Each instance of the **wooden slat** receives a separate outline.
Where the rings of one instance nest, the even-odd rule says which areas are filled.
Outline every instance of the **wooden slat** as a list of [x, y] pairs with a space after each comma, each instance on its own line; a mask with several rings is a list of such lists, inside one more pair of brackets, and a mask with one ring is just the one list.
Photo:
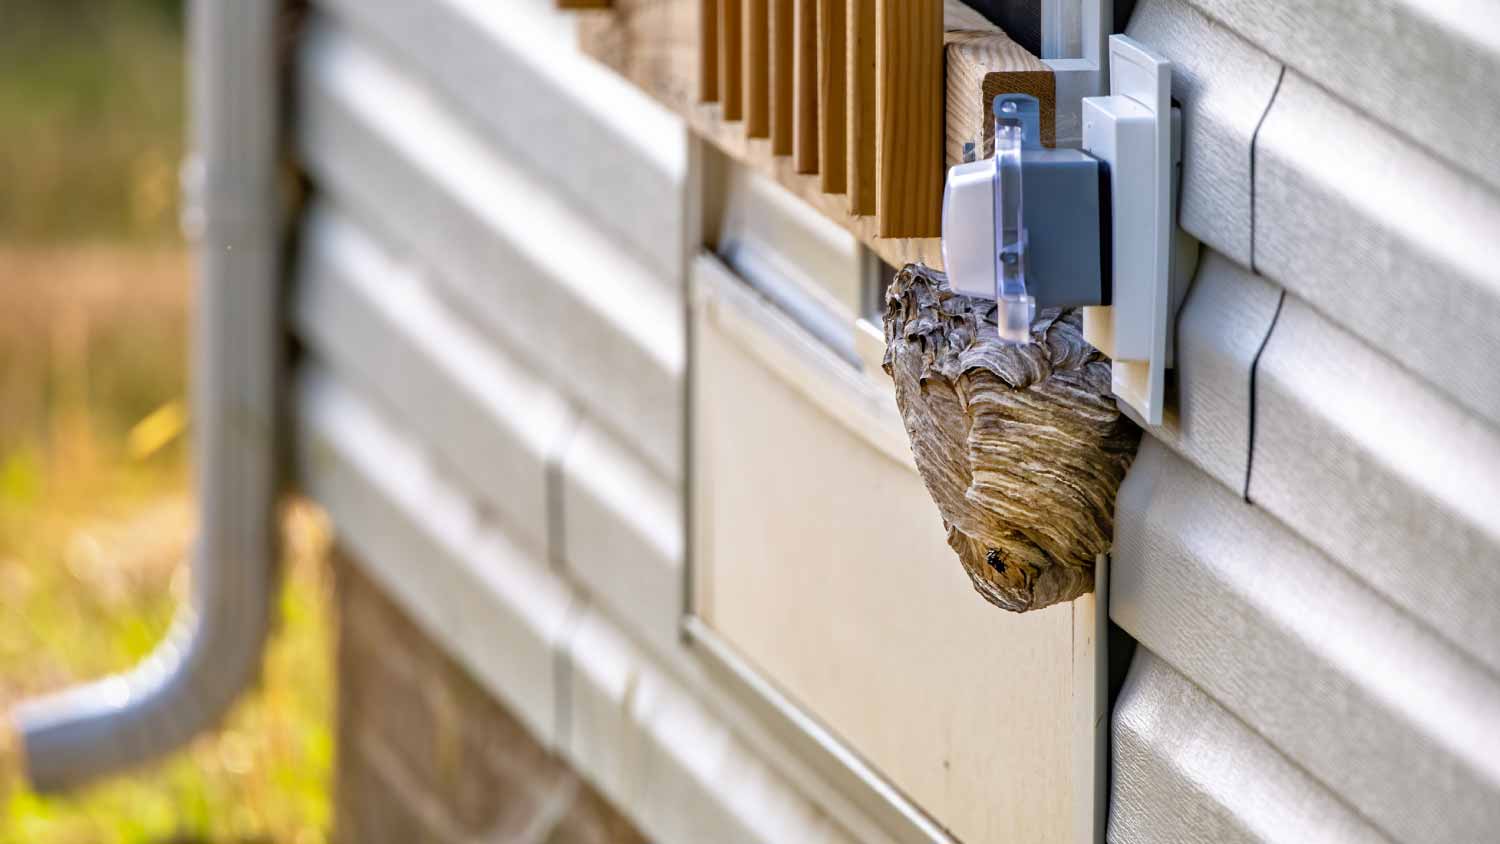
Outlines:
[[718, 0], [718, 31], [719, 39], [718, 56], [720, 101], [724, 120], [737, 121], [743, 118], [743, 45], [741, 0]]
[[[819, 176], [797, 172], [792, 131], [780, 136], [794, 112], [786, 106], [795, 101], [795, 58], [790, 51], [794, 44], [796, 0], [771, 0], [771, 143], [748, 140], [742, 126], [724, 122], [719, 108], [695, 101], [698, 46], [694, 41], [702, 26], [703, 0], [615, 0], [612, 13], [583, 16], [579, 21], [581, 48], [682, 115], [693, 131], [730, 157], [772, 179], [860, 239], [887, 263], [897, 266], [920, 261], [934, 267], [943, 267], [936, 225], [927, 237], [888, 237], [881, 233], [875, 216], [874, 117], [863, 117], [867, 130], [851, 128], [849, 138], [868, 137], [868, 191], [862, 194], [853, 179], [850, 197], [824, 194]], [[973, 64], [966, 72], [982, 86], [977, 95], [965, 85], [937, 91], [932, 107], [946, 110], [946, 123], [954, 137], [973, 138], [981, 132], [980, 115], [995, 86], [1010, 73], [1050, 73], [1041, 62], [1024, 51], [993, 44], [981, 50], [985, 38], [1009, 44], [1009, 39], [996, 29], [978, 30], [987, 24], [953, 0], [945, 0], [943, 9], [950, 65], [967, 62]], [[876, 94], [873, 73], [863, 101], [850, 100], [849, 120], [859, 119], [861, 101], [874, 109]], [[941, 187], [943, 152], [935, 152], [932, 166], [937, 187]], [[869, 18], [869, 51], [865, 61], [875, 63], [873, 18]], [[873, 12], [876, 0], [850, 0]], [[939, 217], [940, 191], [932, 203], [932, 217]], [[849, 14], [848, 25], [855, 26], [862, 16]], [[850, 153], [849, 166], [865, 160]], [[943, 128], [938, 126], [937, 148], [941, 149]], [[854, 206], [856, 195], [864, 196], [865, 205]]]
[[817, 173], [819, 168], [818, 153], [818, 115], [817, 44], [817, 0], [794, 0], [794, 93], [793, 152], [796, 173]]
[[743, 30], [744, 38], [744, 111], [747, 136], [755, 138], [769, 137], [769, 87], [770, 83], [769, 24], [769, 0], [741, 0], [744, 14]]
[[852, 213], [860, 215], [874, 215], [876, 211], [875, 124], [876, 101], [875, 20], [875, 0], [848, 0], [846, 12], [846, 46], [848, 95], [846, 103], [847, 187]]
[[564, 10], [605, 9], [612, 7], [612, 0], [556, 0], [556, 8]]
[[821, 186], [825, 193], [841, 194], [847, 191], [847, 108], [848, 96], [847, 73], [847, 33], [845, 24], [847, 0], [817, 0], [819, 107], [819, 151]]
[[794, 0], [770, 0], [770, 132], [772, 151], [775, 155], [791, 155], [793, 150], [794, 100], [795, 11]]
[[876, 95], [877, 144], [876, 148], [878, 229], [880, 237], [934, 237], [941, 232], [940, 208], [944, 179], [944, 99], [943, 5], [940, 0], [876, 0], [876, 36], [877, 84]]
[[718, 27], [718, 0], [698, 0], [699, 34], [699, 75], [698, 98], [700, 102], [710, 103], [719, 101], [718, 78], [718, 46], [719, 42]]

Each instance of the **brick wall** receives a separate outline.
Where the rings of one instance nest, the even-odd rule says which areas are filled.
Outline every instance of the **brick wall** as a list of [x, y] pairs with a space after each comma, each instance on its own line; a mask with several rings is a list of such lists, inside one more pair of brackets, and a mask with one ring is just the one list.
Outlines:
[[338, 662], [339, 748], [336, 839], [343, 844], [452, 844], [483, 841], [487, 844], [633, 844], [644, 840], [619, 813], [529, 735], [525, 729], [415, 626], [356, 565], [343, 558], [337, 564], [340, 637]]

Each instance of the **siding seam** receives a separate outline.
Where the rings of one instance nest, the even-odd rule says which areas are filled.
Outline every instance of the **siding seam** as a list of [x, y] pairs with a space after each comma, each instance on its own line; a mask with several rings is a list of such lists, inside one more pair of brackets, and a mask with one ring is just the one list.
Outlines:
[[1280, 68], [1276, 82], [1270, 97], [1253, 130], [1249, 146], [1249, 182], [1250, 206], [1249, 210], [1250, 224], [1249, 253], [1249, 267], [1252, 272], [1257, 272], [1256, 261], [1256, 189], [1257, 185], [1256, 170], [1257, 145], [1259, 134], [1275, 102], [1285, 77], [1287, 66], [1283, 63]]
[[548, 449], [545, 460], [546, 504], [547, 523], [545, 534], [548, 546], [546, 550], [548, 563], [554, 569], [564, 569], [568, 558], [565, 543], [566, 530], [565, 515], [566, 482], [565, 473], [565, 463], [572, 444], [582, 426], [581, 414], [574, 409]]
[[1255, 445], [1257, 407], [1256, 402], [1258, 366], [1281, 315], [1286, 297], [1286, 291], [1281, 289], [1277, 306], [1267, 330], [1252, 360], [1250, 371], [1249, 384], [1247, 461], [1244, 486], [1242, 497], [1247, 504], [1253, 504], [1250, 497], [1250, 491]]
[[573, 685], [572, 642], [589, 609], [589, 602], [576, 595], [570, 601], [566, 616], [560, 628], [553, 652], [554, 715], [553, 750], [561, 757], [572, 758], [573, 708]]

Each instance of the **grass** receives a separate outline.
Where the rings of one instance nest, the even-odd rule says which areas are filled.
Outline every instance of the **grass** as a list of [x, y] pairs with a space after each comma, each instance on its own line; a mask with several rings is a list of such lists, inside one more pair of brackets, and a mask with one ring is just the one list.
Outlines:
[[183, 151], [185, 83], [179, 5], [161, 0], [6, 0], [0, 4], [0, 125], [5, 126], [5, 142], [0, 145], [0, 237], [29, 241], [63, 242], [102, 236], [168, 241], [175, 234], [176, 170]]
[[[148, 420], [182, 400], [186, 278], [185, 255], [171, 248], [95, 247], [84, 249], [0, 250], [0, 314], [17, 315], [0, 329], [0, 400], [7, 416], [0, 460], [0, 618], [0, 708], [37, 693], [128, 667], [155, 647], [183, 593], [194, 514], [187, 488], [187, 454], [182, 435], [131, 436]], [[323, 842], [329, 826], [328, 784], [332, 769], [328, 530], [311, 506], [291, 505], [285, 523], [287, 582], [280, 600], [279, 624], [260, 688], [239, 706], [223, 729], [162, 764], [73, 796], [52, 799], [19, 792], [0, 802], [0, 843], [272, 842]]]
[[[0, 677], [0, 709], [34, 694], [127, 668], [157, 645], [185, 591], [195, 514], [190, 491], [185, 369], [190, 280], [185, 252], [176, 235], [176, 169], [182, 153], [181, 13], [171, 0], [3, 0], [0, 4], [0, 183]], [[222, 729], [156, 765], [62, 798], [0, 793], [0, 844], [157, 844], [197, 842], [323, 842], [330, 826], [329, 784], [333, 769], [330, 593], [327, 527], [312, 507], [297, 503], [287, 510], [285, 579], [274, 637], [259, 688], [240, 703]]]

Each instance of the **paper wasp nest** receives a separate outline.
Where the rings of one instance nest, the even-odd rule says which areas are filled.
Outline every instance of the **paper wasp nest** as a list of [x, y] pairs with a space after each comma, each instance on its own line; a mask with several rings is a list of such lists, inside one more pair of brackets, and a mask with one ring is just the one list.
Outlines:
[[999, 341], [994, 322], [994, 303], [951, 293], [944, 275], [920, 265], [909, 265], [899, 273], [886, 294], [884, 367], [894, 380], [898, 403], [921, 476], [944, 521], [949, 541], [977, 590], [989, 603], [1018, 613], [1068, 601], [1093, 589], [1094, 559], [1111, 547], [1115, 496], [1138, 446], [1140, 430], [1119, 411], [1112, 395], [1110, 360], [1084, 341], [1080, 311], [1044, 311], [1032, 327], [1032, 344], [1007, 346]]

